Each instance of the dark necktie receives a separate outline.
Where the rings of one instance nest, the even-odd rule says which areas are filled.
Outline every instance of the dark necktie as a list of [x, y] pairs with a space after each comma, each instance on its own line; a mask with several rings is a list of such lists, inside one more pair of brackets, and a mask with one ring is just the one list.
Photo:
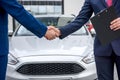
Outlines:
[[107, 5], [110, 6], [112, 5], [112, 0], [107, 0]]

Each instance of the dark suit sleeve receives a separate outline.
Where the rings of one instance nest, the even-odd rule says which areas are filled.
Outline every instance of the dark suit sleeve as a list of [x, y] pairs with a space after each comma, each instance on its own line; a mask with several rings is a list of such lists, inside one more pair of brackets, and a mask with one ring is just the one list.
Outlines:
[[61, 34], [60, 39], [66, 38], [65, 37], [79, 29], [88, 21], [91, 16], [93, 12], [93, 10], [91, 6], [89, 1], [91, 0], [85, 0], [84, 4], [81, 10], [75, 20], [67, 25], [63, 27], [59, 28], [61, 32]]
[[40, 22], [35, 19], [32, 15], [25, 10], [23, 6], [19, 4], [16, 0], [0, 0], [0, 4], [5, 11], [15, 18], [18, 22], [24, 26], [29, 30], [34, 33], [34, 34], [40, 38], [44, 36], [46, 32], [47, 28], [47, 27]]

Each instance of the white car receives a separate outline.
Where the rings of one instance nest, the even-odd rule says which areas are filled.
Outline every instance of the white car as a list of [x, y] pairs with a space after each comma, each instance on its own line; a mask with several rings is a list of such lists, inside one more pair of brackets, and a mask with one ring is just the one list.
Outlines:
[[[93, 39], [90, 34], [86, 27], [83, 26], [81, 29], [73, 33], [67, 37], [61, 40], [62, 39], [57, 38], [53, 40], [50, 40], [50, 41], [44, 38], [44, 37], [40, 39], [26, 29], [21, 25], [20, 25], [13, 34], [10, 41], [10, 50], [8, 63], [8, 67], [6, 76], [6, 80], [96, 80], [97, 76], [96, 75], [96, 71], [93, 53]], [[44, 16], [36, 16], [37, 19], [42, 21], [45, 25], [53, 25], [59, 27], [63, 26], [70, 22], [75, 18], [71, 16], [58, 16], [54, 15], [50, 16], [51, 15], [46, 15]]]

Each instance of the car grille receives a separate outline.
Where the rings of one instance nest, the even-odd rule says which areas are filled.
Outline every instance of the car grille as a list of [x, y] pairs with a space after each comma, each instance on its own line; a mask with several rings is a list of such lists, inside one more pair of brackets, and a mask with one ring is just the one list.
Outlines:
[[84, 69], [84, 68], [79, 65], [75, 63], [40, 63], [36, 64], [28, 64], [22, 65], [18, 70], [17, 68], [17, 72], [22, 73], [20, 74], [31, 75], [63, 75], [74, 74], [82, 72]]

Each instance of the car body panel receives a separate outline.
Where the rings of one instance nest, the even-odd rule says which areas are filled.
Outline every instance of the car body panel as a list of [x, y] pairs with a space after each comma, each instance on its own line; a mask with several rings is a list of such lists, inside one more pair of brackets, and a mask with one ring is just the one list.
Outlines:
[[[11, 44], [12, 42], [11, 46], [13, 47], [13, 51], [14, 50], [16, 55], [18, 55], [18, 57], [21, 57], [33, 55], [48, 55], [52, 54], [59, 55], [76, 55], [81, 56], [86, 55], [85, 52], [87, 50], [92, 49], [92, 45], [91, 45], [92, 43], [87, 36], [70, 36], [62, 40], [58, 39], [58, 38], [54, 40], [50, 41], [45, 39], [45, 38], [40, 39], [35, 36], [30, 36], [32, 37], [16, 37], [11, 39]], [[90, 46], [91, 48], [89, 48]], [[59, 49], [59, 53], [58, 51]], [[34, 53], [36, 54], [33, 54]]]

